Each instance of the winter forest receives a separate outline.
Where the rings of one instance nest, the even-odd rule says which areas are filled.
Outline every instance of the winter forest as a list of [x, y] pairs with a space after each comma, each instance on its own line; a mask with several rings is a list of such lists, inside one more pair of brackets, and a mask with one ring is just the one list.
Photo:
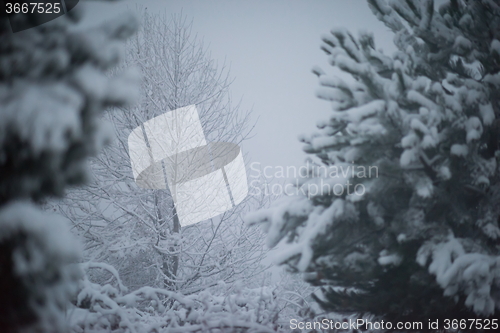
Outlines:
[[[287, 166], [269, 169], [244, 151], [258, 134], [259, 120], [231, 94], [235, 79], [228, 64], [215, 61], [201, 31], [195, 31], [191, 18], [183, 13], [160, 13], [141, 6], [91, 27], [80, 24], [89, 13], [77, 6], [50, 22], [23, 10], [22, 1], [4, 1], [0, 18], [0, 333], [112, 333], [421, 332], [500, 332], [500, 76], [500, 3], [495, 0], [370, 0], [359, 2], [391, 33], [393, 50], [384, 50], [370, 30], [351, 31], [332, 20], [330, 28], [316, 38], [325, 64], [303, 69], [318, 81], [311, 89], [326, 111], [308, 134], [293, 133], [303, 148], [295, 156], [306, 156], [300, 167]], [[269, 124], [287, 132], [285, 119]], [[268, 188], [281, 188], [280, 193], [268, 192]], [[272, 141], [260, 150], [272, 149]]]

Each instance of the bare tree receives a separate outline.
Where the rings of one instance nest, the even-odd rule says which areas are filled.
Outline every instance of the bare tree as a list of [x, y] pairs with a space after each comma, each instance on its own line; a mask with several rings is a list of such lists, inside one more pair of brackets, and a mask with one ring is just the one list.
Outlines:
[[[111, 123], [117, 139], [100, 155], [91, 161], [91, 170], [95, 179], [89, 186], [71, 191], [65, 201], [57, 204], [57, 209], [73, 222], [75, 232], [85, 239], [85, 259], [93, 261], [105, 261], [115, 266], [126, 284], [133, 288], [147, 285], [164, 287], [187, 294], [198, 292], [221, 281], [229, 282], [254, 276], [262, 271], [260, 263], [264, 253], [260, 229], [246, 227], [241, 218], [243, 213], [261, 204], [250, 198], [221, 215], [203, 222], [181, 228], [173, 198], [175, 189], [145, 189], [138, 187], [134, 180], [127, 140], [130, 133], [147, 121], [172, 110], [189, 105], [196, 104], [207, 142], [226, 142], [238, 145], [247, 138], [251, 130], [249, 113], [239, 110], [239, 105], [234, 107], [228, 91], [231, 83], [226, 66], [220, 67], [213, 61], [203, 44], [191, 31], [191, 25], [181, 16], [168, 17], [143, 13], [141, 29], [128, 44], [125, 66], [137, 66], [143, 74], [141, 101], [133, 107], [107, 113], [106, 117]], [[168, 163], [164, 163], [162, 172], [168, 172]], [[189, 162], [169, 164], [189, 166]]]

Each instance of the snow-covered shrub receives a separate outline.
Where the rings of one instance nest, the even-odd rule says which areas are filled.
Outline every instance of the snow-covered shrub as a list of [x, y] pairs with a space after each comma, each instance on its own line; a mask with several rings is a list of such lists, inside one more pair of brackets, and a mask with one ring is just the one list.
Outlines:
[[[136, 94], [134, 88], [135, 74], [129, 72], [109, 79], [105, 73], [120, 61], [120, 43], [136, 29], [136, 22], [133, 17], [126, 16], [89, 31], [80, 31], [74, 27], [80, 16], [75, 8], [70, 13], [43, 25], [14, 34], [9, 31], [6, 18], [0, 18], [0, 250], [0, 332], [56, 332], [64, 330], [64, 311], [72, 292], [76, 291], [80, 269], [68, 264], [77, 262], [78, 252], [73, 240], [58, 217], [44, 214], [35, 204], [51, 196], [60, 196], [68, 186], [81, 184], [87, 179], [85, 160], [96, 153], [109, 139], [99, 117], [105, 107], [121, 106], [131, 102]], [[18, 15], [17, 20], [24, 20], [23, 15]]]
[[331, 102], [332, 112], [330, 118], [318, 124], [319, 132], [303, 139], [305, 151], [314, 156], [298, 183], [297, 195], [286, 197], [272, 208], [248, 216], [249, 223], [263, 223], [268, 232], [267, 242], [271, 247], [281, 243], [278, 261], [297, 271], [306, 272], [310, 283], [322, 287], [322, 296], [316, 298], [326, 310], [375, 314], [396, 321], [427, 321], [431, 319], [495, 318], [500, 312], [500, 259], [499, 255], [500, 183], [498, 168], [500, 129], [497, 118], [499, 114], [500, 58], [500, 6], [492, 1], [451, 1], [443, 3], [436, 11], [433, 1], [397, 1], [369, 0], [368, 4], [376, 16], [395, 33], [394, 41], [398, 51], [391, 57], [376, 49], [372, 34], [364, 32], [356, 38], [344, 29], [334, 29], [323, 37], [322, 47], [331, 65], [343, 72], [343, 76], [329, 75], [317, 67], [313, 71], [319, 78], [318, 97]]
[[72, 307], [68, 309], [68, 317], [72, 327], [72, 332], [79, 333], [99, 332], [120, 333], [128, 332], [132, 333], [211, 332], [215, 333], [226, 332], [252, 332], [257, 333], [276, 332], [277, 326], [276, 295], [271, 288], [266, 287], [256, 288], [249, 288], [240, 283], [228, 288], [223, 283], [217, 288], [211, 288], [196, 294], [188, 295], [160, 288], [143, 287], [133, 291], [128, 291], [121, 281], [116, 269], [106, 263], [84, 263], [84, 270], [99, 269], [107, 272], [109, 278], [107, 283], [103, 285], [92, 282], [87, 278], [81, 281], [78, 295]]

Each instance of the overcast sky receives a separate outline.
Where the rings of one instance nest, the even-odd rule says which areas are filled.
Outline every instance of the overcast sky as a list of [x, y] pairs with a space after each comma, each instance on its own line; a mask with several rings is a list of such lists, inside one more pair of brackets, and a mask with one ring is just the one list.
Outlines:
[[392, 43], [392, 32], [375, 18], [364, 0], [261, 0], [243, 1], [213, 0], [209, 1], [193, 0], [146, 0], [142, 1], [124, 1], [107, 3], [91, 2], [79, 3], [86, 11], [87, 23], [97, 23], [130, 9], [134, 10], [138, 4], [145, 7], [150, 11], [171, 14], [182, 12], [189, 20], [193, 19], [193, 32], [203, 39], [211, 53], [212, 58], [221, 64], [225, 61], [229, 64], [234, 82], [230, 90], [234, 100], [242, 99], [242, 109], [253, 109], [253, 119], [257, 121], [253, 138], [243, 145], [243, 149], [248, 155], [249, 162], [259, 162], [263, 166], [302, 166], [305, 155], [302, 151], [302, 145], [297, 139], [299, 134], [314, 133], [316, 121], [327, 118], [330, 104], [315, 97], [315, 90], [318, 86], [316, 76], [310, 72], [314, 64], [328, 70], [325, 54], [319, 48], [321, 35], [327, 33], [333, 27], [345, 27], [356, 35], [361, 30], [367, 30], [374, 33], [377, 48], [381, 48], [390, 55], [395, 49]]

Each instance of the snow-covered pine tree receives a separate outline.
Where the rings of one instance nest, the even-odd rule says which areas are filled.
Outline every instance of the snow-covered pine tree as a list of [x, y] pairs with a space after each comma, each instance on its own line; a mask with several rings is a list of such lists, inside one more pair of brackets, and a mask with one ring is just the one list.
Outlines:
[[499, 113], [500, 59], [500, 8], [497, 2], [488, 0], [451, 0], [436, 8], [433, 1], [397, 1], [369, 0], [368, 4], [377, 18], [395, 33], [394, 41], [398, 50], [391, 58], [376, 50], [371, 33], [361, 33], [357, 39], [343, 29], [335, 29], [323, 37], [322, 48], [328, 56], [329, 63], [351, 77], [330, 75], [318, 68], [312, 70], [319, 78], [318, 97], [331, 101], [333, 110], [329, 119], [318, 124], [319, 132], [302, 140], [305, 144], [304, 150], [316, 158], [307, 163], [307, 171], [297, 183], [297, 194], [286, 197], [272, 208], [247, 216], [250, 223], [264, 223], [268, 233], [267, 244], [272, 247], [282, 243], [280, 262], [296, 271], [305, 272], [309, 282], [323, 287], [317, 299], [325, 309], [338, 312], [369, 313], [394, 321], [427, 321], [432, 319], [497, 318], [500, 313], [500, 179], [498, 169], [500, 129]]
[[[0, 17], [0, 329], [4, 333], [19, 332], [55, 332], [66, 331], [65, 309], [78, 285], [80, 270], [74, 265], [79, 255], [70, 233], [65, 230], [65, 223], [61, 217], [44, 213], [36, 204], [51, 196], [60, 196], [68, 186], [82, 184], [87, 177], [86, 158], [95, 154], [110, 138], [103, 128], [99, 117], [103, 109], [110, 106], [124, 106], [134, 98], [137, 75], [130, 72], [110, 78], [105, 73], [120, 61], [120, 42], [136, 30], [136, 20], [128, 15], [89, 31], [82, 31], [74, 27], [79, 18], [78, 11], [74, 9], [66, 15], [40, 26], [17, 33], [11, 32], [6, 18]], [[19, 21], [37, 19], [19, 14], [10, 18]]]

